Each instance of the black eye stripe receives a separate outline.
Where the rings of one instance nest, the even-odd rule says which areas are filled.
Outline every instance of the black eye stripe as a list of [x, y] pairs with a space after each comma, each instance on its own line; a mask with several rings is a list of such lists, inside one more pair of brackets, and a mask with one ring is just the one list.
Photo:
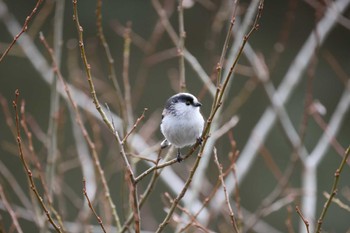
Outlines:
[[193, 105], [197, 104], [197, 100], [195, 104], [194, 100], [195, 102], [195, 97], [194, 97], [191, 95], [184, 93], [182, 94], [178, 94], [171, 97], [167, 100], [165, 107], [166, 109], [170, 109], [174, 107], [173, 104], [179, 103], [183, 103], [189, 106], [189, 105]]

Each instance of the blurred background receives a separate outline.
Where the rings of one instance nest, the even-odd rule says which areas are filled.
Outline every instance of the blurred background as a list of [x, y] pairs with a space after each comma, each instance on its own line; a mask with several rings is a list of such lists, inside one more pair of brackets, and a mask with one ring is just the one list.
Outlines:
[[[83, 177], [87, 179], [94, 205], [107, 226], [114, 224], [103, 194], [101, 183], [95, 170], [89, 150], [75, 122], [75, 117], [63, 91], [57, 99], [51, 82], [54, 78], [49, 53], [39, 39], [39, 32], [43, 33], [59, 60], [61, 73], [66, 82], [75, 87], [72, 93], [80, 93], [89, 100], [76, 96], [88, 132], [95, 143], [99, 159], [106, 176], [111, 195], [123, 224], [130, 211], [128, 187], [125, 181], [125, 170], [118, 145], [92, 105], [89, 87], [80, 53], [77, 30], [73, 18], [73, 5], [71, 1], [48, 0], [41, 3], [37, 11], [30, 20], [27, 31], [0, 63], [0, 91], [2, 106], [0, 117], [0, 182], [8, 201], [14, 210], [24, 232], [53, 232], [45, 223], [45, 217], [33, 198], [18, 153], [14, 126], [9, 122], [15, 115], [12, 106], [16, 88], [20, 91], [20, 101], [25, 100], [25, 115], [28, 127], [33, 136], [34, 157], [29, 149], [29, 140], [23, 129], [21, 129], [27, 160], [32, 170], [40, 193], [48, 193], [39, 181], [41, 175], [46, 182], [55, 208], [61, 215], [67, 232], [100, 232], [99, 228], [86, 227], [98, 224], [87, 207], [82, 191]], [[313, 198], [316, 203], [315, 219], [309, 219], [313, 229], [326, 200], [322, 192], [331, 192], [334, 175], [350, 142], [349, 94], [350, 55], [350, 20], [349, 1], [286, 0], [282, 1], [265, 1], [258, 28], [248, 40], [249, 51], [253, 51], [263, 68], [257, 69], [247, 54], [243, 53], [235, 70], [218, 117], [214, 120], [217, 128], [225, 131], [214, 143], [224, 170], [229, 169], [234, 152], [250, 149], [247, 142], [259, 134], [257, 126], [271, 102], [259, 77], [263, 76], [276, 91], [288, 74], [298, 75], [296, 85], [290, 88], [290, 98], [282, 103], [303, 147], [310, 155], [319, 144], [343, 97], [345, 98], [337, 129], [315, 168], [317, 176]], [[138, 157], [152, 158], [162, 138], [159, 128], [164, 103], [172, 95], [180, 91], [178, 44], [174, 44], [157, 12], [157, 2], [164, 10], [174, 32], [179, 36], [179, 20], [178, 1], [172, 0], [156, 1], [104, 0], [101, 7], [102, 28], [114, 62], [113, 67], [123, 98], [126, 92], [125, 79], [129, 82], [131, 98], [132, 122], [121, 121], [125, 127], [132, 125], [147, 107], [145, 117], [135, 130], [145, 144], [135, 145], [131, 134], [127, 151], [136, 175], [150, 167]], [[300, 232], [303, 224], [294, 207], [299, 206], [303, 212], [305, 193], [305, 170], [312, 161], [301, 161], [279, 121], [275, 119], [273, 125], [268, 132], [239, 181], [239, 189], [228, 179], [226, 185], [234, 189], [229, 196], [242, 232]], [[187, 50], [196, 60], [204, 73], [216, 85], [216, 71], [235, 6], [233, 1], [196, 0], [183, 2], [184, 29], [186, 33], [184, 43]], [[83, 28], [85, 48], [97, 94], [101, 104], [107, 103], [111, 111], [122, 118], [116, 89], [109, 75], [110, 65], [100, 41], [96, 24], [96, 1], [78, 1], [79, 22]], [[170, 202], [164, 195], [167, 191], [174, 199], [181, 188], [175, 180], [186, 181], [195, 157], [196, 153], [187, 160], [167, 168], [177, 177], [160, 178], [141, 211], [142, 229], [153, 233], [164, 217]], [[27, 16], [33, 11], [36, 1], [0, 0], [0, 49], [1, 55], [20, 31]], [[340, 177], [337, 197], [343, 205], [331, 204], [322, 227], [325, 232], [350, 232], [349, 218], [350, 194], [350, 170], [348, 161]], [[222, 74], [226, 74], [233, 61], [230, 57], [232, 46], [241, 44], [242, 38], [239, 33], [251, 8], [255, 9], [244, 35], [249, 31], [257, 13], [257, 1], [240, 1], [236, 6], [234, 25]], [[197, 96], [203, 104], [202, 113], [207, 119], [211, 109], [213, 98], [190, 59], [185, 58], [186, 90]], [[213, 150], [208, 150], [205, 155], [208, 159], [204, 171], [196, 200], [203, 202], [214, 188], [219, 174], [213, 159]], [[210, 201], [206, 221], [201, 223], [210, 232], [232, 232], [226, 204], [215, 214]], [[312, 58], [299, 59], [304, 66], [298, 74], [292, 74], [290, 70], [312, 32], [316, 37], [316, 49], [310, 52]], [[330, 7], [338, 17], [324, 37], [314, 28], [325, 18]], [[13, 223], [1, 197], [0, 208], [0, 224], [4, 232], [14, 232]], [[177, 232], [185, 221], [185, 212], [178, 209], [165, 232]], [[291, 172], [283, 189], [268, 207], [266, 200], [289, 168]], [[125, 58], [125, 35], [131, 39], [130, 54]], [[229, 127], [223, 127], [234, 115], [239, 117], [238, 123]], [[184, 232], [207, 232], [194, 224]], [[138, 185], [139, 194], [147, 187], [148, 177]], [[52, 142], [56, 144], [54, 163], [50, 164]], [[192, 212], [192, 207], [185, 203], [180, 204]], [[84, 172], [84, 166], [90, 173], [91, 181]], [[18, 184], [25, 197], [20, 194], [14, 183]], [[336, 3], [342, 6], [336, 9], [331, 6]], [[235, 171], [240, 173], [238, 162]], [[258, 224], [267, 224], [266, 228]]]

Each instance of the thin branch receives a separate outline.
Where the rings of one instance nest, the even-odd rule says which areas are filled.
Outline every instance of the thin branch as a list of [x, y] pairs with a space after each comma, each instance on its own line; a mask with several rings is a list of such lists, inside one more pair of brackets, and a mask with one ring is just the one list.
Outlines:
[[[248, 140], [243, 149], [237, 162], [237, 167], [241, 168], [237, 172], [238, 183], [241, 183], [248, 173], [252, 165], [256, 158], [259, 149], [266, 139], [272, 128], [276, 122], [276, 115], [271, 108], [267, 108], [255, 127], [253, 128]], [[275, 98], [279, 98], [281, 104], [285, 104], [290, 97], [297, 84], [302, 80], [302, 74], [310, 60], [313, 52], [317, 45], [314, 33], [311, 33], [307, 39], [292, 63], [279, 87], [276, 91]], [[323, 19], [318, 23], [319, 41], [318, 45], [323, 44], [330, 31], [336, 24], [337, 17], [345, 11], [350, 2], [349, 0], [338, 0], [331, 3], [326, 12]], [[217, 193], [212, 203], [211, 208], [217, 211], [219, 211], [224, 199], [221, 193]], [[228, 191], [231, 192], [234, 190], [234, 179], [233, 175], [229, 175], [225, 181], [228, 187]]]
[[182, 92], [186, 91], [186, 83], [185, 72], [184, 53], [184, 49], [185, 39], [186, 35], [184, 27], [184, 17], [183, 0], [178, 0], [179, 4], [178, 5], [178, 9], [179, 33], [179, 40], [178, 44], [179, 64], [179, 79], [180, 83], [179, 88], [180, 86], [180, 92]]
[[[130, 200], [133, 212], [135, 224], [135, 233], [139, 233], [141, 229], [140, 225], [141, 220], [140, 216], [140, 212], [138, 200], [137, 191], [137, 183], [136, 183], [134, 174], [131, 167], [129, 163], [126, 164], [127, 170], [126, 168], [127, 175], [127, 179], [129, 183], [130, 195]], [[115, 131], [115, 136], [117, 139], [119, 143], [120, 147], [120, 153], [125, 161], [128, 161], [127, 158], [125, 151], [124, 146], [117, 131]]]
[[[198, 61], [190, 52], [185, 49], [184, 48], [183, 54], [184, 52], [184, 58], [187, 60], [204, 84], [207, 85], [209, 90], [213, 97], [214, 97], [215, 93], [215, 87], [209, 77], [201, 66]], [[167, 16], [166, 12], [162, 7], [158, 0], [152, 0], [153, 7], [154, 7], [158, 15], [163, 26], [167, 32], [171, 39], [173, 43], [177, 46], [178, 44], [179, 38], [174, 29], [171, 25]]]
[[[334, 197], [332, 198], [332, 202], [333, 202], [339, 206], [341, 208], [349, 212], [350, 212], [350, 206], [342, 202], [340, 199]], [[323, 195], [328, 199], [332, 196], [329, 193], [325, 192], [323, 192]]]
[[[189, 210], [180, 205], [177, 205], [177, 208], [180, 210], [193, 220], [190, 224], [198, 228], [202, 231], [206, 233], [207, 233], [211, 232], [198, 222], [190, 212]], [[166, 199], [167, 198], [171, 204], [172, 202], [173, 204], [174, 200], [170, 195], [170, 194], [166, 192], [165, 195]]]
[[38, 7], [40, 6], [43, 1], [44, 0], [38, 0], [35, 6], [29, 16], [26, 17], [25, 21], [21, 30], [14, 38], [10, 45], [9, 46], [5, 51], [0, 58], [0, 64], [4, 58], [9, 52], [13, 46], [22, 34], [27, 31], [29, 22], [37, 11]]
[[299, 207], [298, 206], [294, 207], [296, 208], [296, 211], [305, 225], [305, 227], [307, 231], [307, 233], [310, 233], [309, 226], [310, 225], [308, 220], [304, 217]]
[[1, 198], [4, 205], [7, 211], [10, 215], [14, 226], [18, 233], [23, 233], [23, 231], [19, 224], [16, 214], [12, 208], [9, 202], [8, 202], [4, 192], [3, 189], [2, 185], [0, 183], [0, 198]]
[[121, 89], [119, 84], [117, 78], [114, 66], [114, 60], [111, 54], [111, 52], [109, 46], [105, 37], [102, 25], [102, 0], [98, 0], [97, 2], [96, 9], [96, 22], [98, 34], [98, 37], [102, 46], [103, 46], [106, 57], [108, 61], [109, 77], [112, 81], [113, 84], [116, 91], [117, 99], [116, 99], [119, 109], [120, 115], [123, 116], [125, 111], [124, 108], [125, 108], [122, 95]]
[[66, 92], [67, 98], [68, 96], [69, 101], [75, 112], [77, 122], [80, 128], [93, 156], [94, 162], [100, 176], [101, 181], [105, 192], [105, 196], [112, 210], [112, 214], [117, 225], [118, 230], [121, 227], [119, 217], [115, 205], [112, 200], [106, 178], [98, 157], [94, 142], [91, 139], [86, 130], [81, 118], [79, 110], [76, 103], [73, 98], [70, 90], [68, 86], [64, 80], [60, 71], [57, 66], [55, 58], [53, 54], [53, 50], [49, 46], [43, 35], [41, 33], [40, 39], [49, 53], [51, 57], [53, 65], [53, 69], [62, 83]]
[[[166, 162], [160, 163], [162, 164], [157, 164], [151, 167], [145, 171], [135, 178], [135, 182], [137, 183], [147, 176], [149, 174], [155, 170], [156, 170], [169, 166], [173, 164], [178, 163], [177, 159], [175, 158]], [[197, 143], [193, 145], [185, 156], [183, 156], [183, 160], [185, 160], [192, 155], [197, 148], [198, 148], [199, 144]]]
[[218, 168], [219, 172], [219, 178], [225, 194], [225, 198], [226, 202], [229, 212], [231, 223], [233, 228], [235, 232], [239, 233], [240, 231], [237, 225], [233, 211], [230, 203], [229, 198], [223, 176], [223, 168], [221, 164], [219, 163], [217, 155], [217, 151], [215, 147], [214, 148], [214, 161]]
[[134, 120], [132, 108], [131, 95], [131, 89], [129, 79], [129, 73], [130, 53], [130, 48], [131, 40], [130, 36], [131, 30], [131, 22], [128, 22], [127, 26], [124, 32], [124, 39], [123, 60], [123, 72], [122, 72], [124, 88], [125, 92], [124, 93], [124, 98], [127, 118], [125, 119], [124, 119], [127, 123], [125, 126], [129, 127], [132, 123]]
[[341, 173], [346, 162], [350, 154], [350, 145], [345, 152], [345, 154], [339, 166], [334, 175], [334, 180], [330, 195], [325, 204], [317, 223], [317, 227], [315, 232], [317, 233], [321, 232], [321, 227], [328, 209], [332, 201], [332, 200], [337, 193], [338, 188], [338, 184]]
[[108, 119], [98, 100], [94, 85], [92, 81], [91, 67], [89, 63], [88, 62], [86, 54], [85, 49], [83, 38], [83, 29], [81, 25], [80, 24], [78, 15], [77, 2], [79, 0], [72, 0], [73, 6], [73, 20], [75, 21], [76, 27], [78, 34], [79, 45], [81, 53], [81, 57], [83, 62], [86, 73], [88, 84], [89, 84], [90, 92], [92, 98], [96, 108], [102, 118], [102, 119], [107, 126], [110, 131], [113, 132], [114, 128], [110, 121]]
[[106, 233], [106, 231], [101, 218], [98, 215], [92, 205], [87, 193], [86, 188], [86, 181], [84, 177], [83, 182], [83, 195], [85, 196], [88, 203], [89, 207], [95, 216], [100, 226], [104, 233]]
[[121, 144], [124, 144], [129, 136], [131, 135], [136, 128], [140, 122], [145, 116], [145, 112], [149, 109], [145, 108], [144, 109], [142, 115], [137, 119], [132, 128], [125, 136], [121, 142]]
[[25, 159], [22, 146], [22, 140], [20, 134], [20, 127], [18, 110], [17, 105], [18, 107], [19, 90], [17, 89], [15, 93], [16, 96], [14, 102], [13, 100], [13, 105], [15, 112], [15, 117], [17, 137], [17, 141], [20, 159], [25, 170], [30, 183], [30, 187], [31, 189], [34, 193], [42, 209], [43, 209], [48, 220], [57, 232], [61, 233], [62, 231], [61, 227], [55, 223], [51, 216], [51, 215], [43, 200], [43, 199], [40, 195], [34, 182], [33, 175]]
[[[157, 180], [161, 172], [161, 169], [160, 171], [156, 170], [153, 174], [153, 175], [147, 187], [144, 192], [140, 195], [139, 204], [139, 209], [141, 209], [146, 200], [149, 196], [152, 191]], [[134, 214], [130, 214], [128, 218], [125, 222], [120, 232], [120, 233], [124, 233], [128, 228], [134, 218]], [[156, 159], [156, 164], [157, 166], [160, 159], [160, 157], [162, 150], [163, 149], [159, 149], [157, 161]]]

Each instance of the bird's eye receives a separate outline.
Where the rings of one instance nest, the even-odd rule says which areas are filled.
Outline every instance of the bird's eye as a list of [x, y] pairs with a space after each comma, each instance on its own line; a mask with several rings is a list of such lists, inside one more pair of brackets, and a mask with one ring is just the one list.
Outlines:
[[186, 105], [190, 105], [192, 103], [189, 101], [190, 100], [186, 101]]

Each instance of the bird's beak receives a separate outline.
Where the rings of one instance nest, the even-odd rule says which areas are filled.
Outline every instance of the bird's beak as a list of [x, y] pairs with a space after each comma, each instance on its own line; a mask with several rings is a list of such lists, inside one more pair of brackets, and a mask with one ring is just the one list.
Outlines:
[[198, 102], [194, 104], [195, 107], [199, 107], [203, 105], [199, 102]]

